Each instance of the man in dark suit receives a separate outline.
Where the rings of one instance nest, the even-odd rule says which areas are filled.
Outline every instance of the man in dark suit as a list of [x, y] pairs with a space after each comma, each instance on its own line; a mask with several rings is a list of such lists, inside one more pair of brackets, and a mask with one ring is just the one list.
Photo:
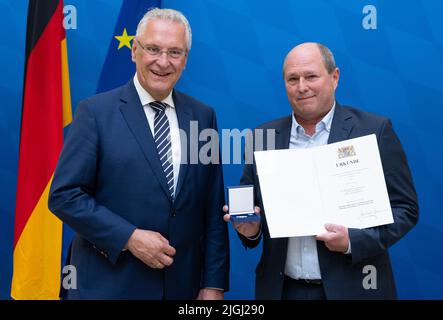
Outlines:
[[71, 245], [68, 263], [77, 269], [77, 289], [65, 290], [65, 298], [72, 299], [222, 299], [224, 291], [228, 289], [229, 255], [228, 234], [221, 209], [224, 199], [222, 168], [218, 162], [189, 164], [191, 120], [200, 129], [217, 129], [215, 113], [211, 108], [184, 94], [173, 89], [185, 66], [191, 45], [191, 30], [185, 17], [175, 10], [155, 9], [148, 12], [140, 22], [132, 49], [132, 58], [136, 65], [136, 75], [127, 84], [112, 91], [97, 95], [81, 102], [78, 107], [60, 158], [50, 191], [49, 206], [56, 215], [77, 232]]
[[[264, 211], [262, 222], [236, 223], [234, 225], [244, 245], [250, 248], [256, 247], [263, 237], [263, 249], [261, 258], [256, 269], [256, 299], [396, 299], [396, 289], [388, 249], [402, 237], [418, 222], [418, 207], [416, 193], [403, 149], [388, 119], [338, 104], [335, 99], [335, 92], [339, 78], [339, 70], [329, 49], [318, 43], [304, 43], [290, 51], [284, 63], [283, 72], [287, 95], [293, 111], [291, 116], [268, 122], [258, 128], [275, 130], [275, 145], [276, 149], [307, 148], [372, 134], [376, 135], [393, 215], [394, 223], [362, 230], [349, 228], [340, 225], [326, 224], [324, 234], [308, 237], [276, 238], [271, 240]], [[260, 215], [260, 209], [263, 205], [255, 164], [246, 164], [240, 184], [251, 184], [255, 185], [256, 213]], [[294, 181], [293, 184], [303, 184], [303, 181]], [[231, 217], [226, 213], [225, 222]], [[265, 150], [268, 143], [265, 139], [264, 144]]]

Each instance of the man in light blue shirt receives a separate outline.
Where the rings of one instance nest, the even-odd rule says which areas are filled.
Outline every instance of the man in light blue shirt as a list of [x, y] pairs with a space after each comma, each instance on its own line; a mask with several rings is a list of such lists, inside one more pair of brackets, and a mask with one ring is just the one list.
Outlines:
[[[396, 299], [396, 290], [389, 255], [387, 249], [402, 237], [418, 222], [418, 207], [415, 189], [404, 152], [389, 119], [341, 105], [335, 100], [335, 91], [337, 87], [340, 73], [335, 64], [334, 58], [329, 48], [317, 43], [304, 43], [292, 49], [286, 57], [283, 68], [283, 73], [287, 96], [293, 111], [292, 115], [266, 123], [256, 129], [275, 130], [275, 141], [264, 141], [264, 148], [275, 145], [276, 149], [294, 149], [309, 148], [372, 134], [376, 134], [394, 220], [392, 224], [360, 230], [333, 224], [325, 224], [326, 233], [315, 236], [271, 239], [267, 225], [265, 212], [261, 213], [263, 219], [259, 222], [233, 223], [245, 247], [254, 248], [263, 239], [262, 255], [256, 269], [256, 299]], [[252, 184], [255, 188], [256, 214], [260, 214], [263, 203], [255, 164], [246, 164], [240, 184]], [[368, 286], [363, 282], [369, 266], [376, 271], [374, 283]], [[293, 184], [303, 184], [305, 181], [294, 181]], [[230, 215], [226, 214], [224, 220], [229, 221]]]

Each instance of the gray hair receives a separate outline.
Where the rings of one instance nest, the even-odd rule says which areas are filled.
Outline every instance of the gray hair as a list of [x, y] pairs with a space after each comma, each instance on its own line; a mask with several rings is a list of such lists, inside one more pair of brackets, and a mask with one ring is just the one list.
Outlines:
[[324, 45], [320, 43], [316, 43], [321, 55], [325, 66], [329, 74], [330, 74], [336, 69], [336, 65], [334, 57], [330, 49]]
[[180, 23], [185, 27], [186, 32], [187, 50], [190, 51], [192, 43], [192, 34], [190, 25], [188, 21], [184, 15], [180, 12], [176, 10], [170, 9], [164, 9], [154, 8], [154, 9], [147, 11], [139, 23], [136, 32], [136, 36], [138, 36], [142, 33], [146, 26], [148, 22], [153, 20], [160, 19], [168, 20]]

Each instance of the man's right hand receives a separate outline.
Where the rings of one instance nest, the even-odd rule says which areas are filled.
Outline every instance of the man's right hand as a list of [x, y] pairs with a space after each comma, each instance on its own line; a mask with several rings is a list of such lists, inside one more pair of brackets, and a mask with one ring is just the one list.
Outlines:
[[[260, 226], [261, 222], [259, 221], [255, 221], [253, 222], [249, 222], [233, 223], [233, 225], [237, 232], [241, 234], [246, 237], [250, 238], [255, 236], [259, 233], [260, 229]], [[226, 204], [223, 208], [223, 211], [226, 213], [223, 218], [225, 222], [231, 221], [230, 220], [230, 216], [227, 212], [230, 210]], [[255, 213], [256, 214], [260, 216], [260, 208], [256, 206], [254, 209]]]
[[170, 266], [173, 262], [173, 257], [176, 252], [175, 248], [169, 245], [169, 241], [157, 232], [146, 230], [136, 229], [130, 237], [125, 247], [127, 249], [136, 257], [147, 265], [152, 268], [161, 269], [166, 266]]

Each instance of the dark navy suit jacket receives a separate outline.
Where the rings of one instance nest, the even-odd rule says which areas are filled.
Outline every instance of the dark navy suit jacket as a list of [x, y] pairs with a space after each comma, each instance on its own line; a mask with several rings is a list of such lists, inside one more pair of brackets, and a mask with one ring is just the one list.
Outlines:
[[[318, 256], [323, 284], [327, 299], [395, 299], [397, 295], [388, 249], [392, 245], [408, 232], [418, 222], [418, 206], [416, 193], [405, 154], [389, 120], [357, 109], [341, 106], [337, 103], [331, 127], [328, 143], [332, 143], [371, 134], [376, 135], [393, 215], [394, 223], [382, 226], [360, 230], [356, 229], [349, 229], [349, 235], [351, 243], [352, 254], [348, 255], [341, 253], [331, 252], [322, 241], [317, 241]], [[264, 216], [261, 237], [254, 241], [249, 240], [244, 237], [239, 236], [246, 246], [254, 248], [263, 237], [263, 246], [262, 255], [256, 269], [256, 299], [281, 299], [288, 242], [288, 238], [279, 238], [271, 239], [266, 222], [266, 212]], [[259, 129], [276, 129], [275, 149], [288, 149], [292, 122], [292, 117], [288, 116], [262, 125]], [[241, 180], [241, 184], [253, 184], [255, 188], [256, 205], [263, 209], [263, 204], [255, 165], [246, 165]], [[367, 264], [376, 267], [376, 289], [364, 289], [363, 280], [367, 273], [363, 273], [363, 269]], [[266, 150], [266, 140], [264, 145]]]
[[[71, 246], [68, 263], [77, 268], [77, 289], [66, 290], [66, 297], [72, 299], [192, 299], [196, 297], [200, 288], [208, 287], [228, 289], [229, 251], [227, 227], [223, 220], [222, 208], [224, 197], [222, 167], [218, 164], [181, 164], [175, 200], [171, 198], [147, 119], [132, 80], [125, 85], [112, 91], [94, 96], [80, 103], [63, 148], [50, 191], [49, 206], [52, 212], [77, 232]], [[122, 251], [135, 228], [156, 231], [163, 235], [176, 250], [173, 264], [162, 270], [149, 268], [128, 251]], [[217, 129], [215, 114], [213, 110], [192, 98], [174, 90], [173, 97], [180, 129], [186, 131], [187, 137], [181, 139], [182, 155], [189, 159], [190, 140], [190, 121], [197, 121], [199, 131], [208, 128]], [[205, 142], [198, 142], [200, 148]]]

